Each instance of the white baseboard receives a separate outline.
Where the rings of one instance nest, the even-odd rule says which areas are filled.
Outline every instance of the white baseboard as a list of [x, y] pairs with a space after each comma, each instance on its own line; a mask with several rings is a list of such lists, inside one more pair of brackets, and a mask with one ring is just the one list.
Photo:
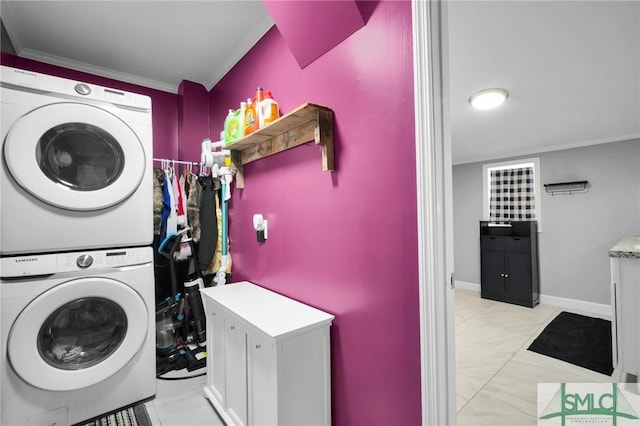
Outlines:
[[455, 283], [455, 288], [472, 291], [478, 292], [479, 293], [481, 289], [479, 284], [468, 282], [456, 280]]
[[[601, 304], [579, 300], [541, 294], [540, 297], [540, 303], [548, 305], [557, 306], [563, 308], [577, 310], [599, 315], [611, 315], [612, 311], [611, 305]], [[456, 280], [455, 284], [458, 289], [480, 292], [480, 284]]]
[[600, 304], [586, 301], [565, 298], [540, 294], [540, 303], [570, 309], [577, 310], [599, 315], [611, 316], [612, 312], [612, 308], [611, 305]]

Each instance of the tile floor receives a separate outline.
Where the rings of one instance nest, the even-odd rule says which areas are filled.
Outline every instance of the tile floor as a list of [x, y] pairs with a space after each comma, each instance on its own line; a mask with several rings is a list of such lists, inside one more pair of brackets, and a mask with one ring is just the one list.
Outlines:
[[[204, 396], [203, 389], [206, 384], [206, 375], [182, 380], [156, 380], [156, 398], [146, 403], [146, 408], [153, 426], [224, 426], [224, 424], [208, 401]], [[165, 377], [172, 377], [168, 373]]]
[[[604, 375], [532, 352], [526, 349], [544, 327], [561, 311], [565, 309], [547, 305], [537, 305], [534, 309], [482, 299], [477, 292], [456, 289], [456, 304], [457, 420], [458, 426], [535, 426], [536, 422], [537, 383], [580, 382], [625, 382], [629, 376], [622, 378], [619, 371], [614, 371], [611, 377]], [[154, 426], [220, 426], [224, 425], [203, 395], [206, 377], [199, 377], [176, 381], [157, 380], [157, 391], [155, 399], [147, 403], [147, 410]], [[589, 313], [572, 311], [591, 316], [595, 316]]]
[[[482, 299], [477, 292], [457, 289], [455, 294], [456, 308], [455, 314], [456, 328], [457, 426], [525, 426], [536, 426], [537, 400], [537, 383], [574, 383], [619, 382], [636, 378], [626, 375], [621, 381], [621, 373], [616, 369], [610, 377], [561, 361], [532, 352], [526, 349], [547, 324], [560, 312], [565, 309], [547, 305], [538, 305], [534, 309]], [[589, 316], [597, 316], [586, 312], [572, 311]]]

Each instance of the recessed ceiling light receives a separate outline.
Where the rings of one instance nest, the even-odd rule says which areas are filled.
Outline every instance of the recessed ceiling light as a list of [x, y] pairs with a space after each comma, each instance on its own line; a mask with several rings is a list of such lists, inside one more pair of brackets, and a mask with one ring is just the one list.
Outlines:
[[496, 108], [506, 101], [509, 95], [507, 90], [499, 88], [492, 88], [490, 89], [483, 89], [472, 94], [469, 98], [469, 102], [474, 108], [482, 110], [491, 109]]

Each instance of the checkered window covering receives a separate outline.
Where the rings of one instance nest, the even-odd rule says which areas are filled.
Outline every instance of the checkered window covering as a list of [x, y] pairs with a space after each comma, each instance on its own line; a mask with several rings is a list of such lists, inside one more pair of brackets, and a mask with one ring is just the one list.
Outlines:
[[518, 221], [535, 220], [534, 173], [533, 167], [525, 167], [521, 168], [516, 168], [496, 170], [490, 170], [491, 181], [489, 213], [490, 215], [489, 220], [493, 222], [504, 223], [512, 221]]

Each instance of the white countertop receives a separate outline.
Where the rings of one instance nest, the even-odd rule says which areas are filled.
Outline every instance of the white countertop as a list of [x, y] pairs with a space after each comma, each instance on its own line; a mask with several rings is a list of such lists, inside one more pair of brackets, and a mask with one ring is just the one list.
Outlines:
[[224, 286], [207, 288], [200, 290], [203, 296], [214, 301], [243, 318], [248, 323], [270, 336], [276, 338], [281, 338], [293, 332], [324, 325], [330, 325], [335, 316], [317, 309], [245, 281], [246, 282], [232, 283]]
[[640, 236], [627, 236], [616, 243], [609, 251], [609, 257], [626, 258], [636, 258], [640, 259]]

